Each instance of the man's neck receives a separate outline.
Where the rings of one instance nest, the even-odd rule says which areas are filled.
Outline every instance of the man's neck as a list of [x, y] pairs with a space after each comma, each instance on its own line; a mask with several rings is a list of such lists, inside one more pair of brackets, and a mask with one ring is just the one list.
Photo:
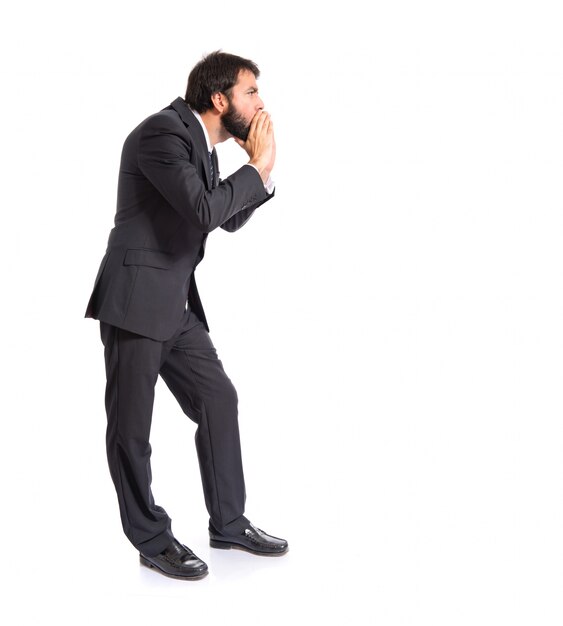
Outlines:
[[211, 151], [216, 144], [226, 140], [231, 136], [226, 133], [220, 121], [220, 114], [215, 111], [211, 110], [210, 111], [206, 111], [200, 114], [193, 110], [194, 114], [202, 124], [210, 150]]

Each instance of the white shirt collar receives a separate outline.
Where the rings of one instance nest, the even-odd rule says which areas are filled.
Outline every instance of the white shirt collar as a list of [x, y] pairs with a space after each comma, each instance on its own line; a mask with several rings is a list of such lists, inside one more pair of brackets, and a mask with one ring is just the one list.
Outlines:
[[204, 133], [207, 144], [208, 151], [210, 154], [213, 150], [213, 145], [211, 144], [207, 129], [202, 119], [200, 114], [196, 111], [190, 108], [190, 109], [194, 115], [201, 125], [202, 128]]

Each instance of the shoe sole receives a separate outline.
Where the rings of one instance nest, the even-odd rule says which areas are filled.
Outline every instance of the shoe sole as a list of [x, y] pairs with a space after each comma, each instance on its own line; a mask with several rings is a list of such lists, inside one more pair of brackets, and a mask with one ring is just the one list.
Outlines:
[[162, 569], [152, 563], [142, 556], [140, 556], [140, 563], [150, 569], [154, 569], [162, 575], [179, 580], [200, 580], [208, 575], [208, 570], [200, 574], [195, 575], [191, 576], [181, 575], [177, 575], [163, 571]]
[[236, 549], [247, 552], [257, 555], [262, 556], [282, 556], [286, 554], [290, 547], [285, 548], [283, 551], [277, 552], [270, 552], [254, 550], [243, 545], [230, 542], [219, 541], [211, 539], [210, 542], [210, 546], [214, 548], [225, 550]]

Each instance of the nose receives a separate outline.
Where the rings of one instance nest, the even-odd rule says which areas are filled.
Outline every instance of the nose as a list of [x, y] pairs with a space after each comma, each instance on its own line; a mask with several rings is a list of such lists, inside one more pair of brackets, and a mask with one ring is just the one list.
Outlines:
[[258, 95], [257, 110], [263, 110], [264, 108], [264, 104], [261, 98]]

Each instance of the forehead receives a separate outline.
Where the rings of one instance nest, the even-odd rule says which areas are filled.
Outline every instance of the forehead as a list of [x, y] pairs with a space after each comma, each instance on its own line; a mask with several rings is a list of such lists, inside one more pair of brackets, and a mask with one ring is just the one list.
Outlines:
[[256, 79], [255, 75], [251, 71], [243, 69], [239, 71], [238, 77], [235, 86], [237, 88], [243, 90], [253, 87], [256, 88], [257, 86]]

